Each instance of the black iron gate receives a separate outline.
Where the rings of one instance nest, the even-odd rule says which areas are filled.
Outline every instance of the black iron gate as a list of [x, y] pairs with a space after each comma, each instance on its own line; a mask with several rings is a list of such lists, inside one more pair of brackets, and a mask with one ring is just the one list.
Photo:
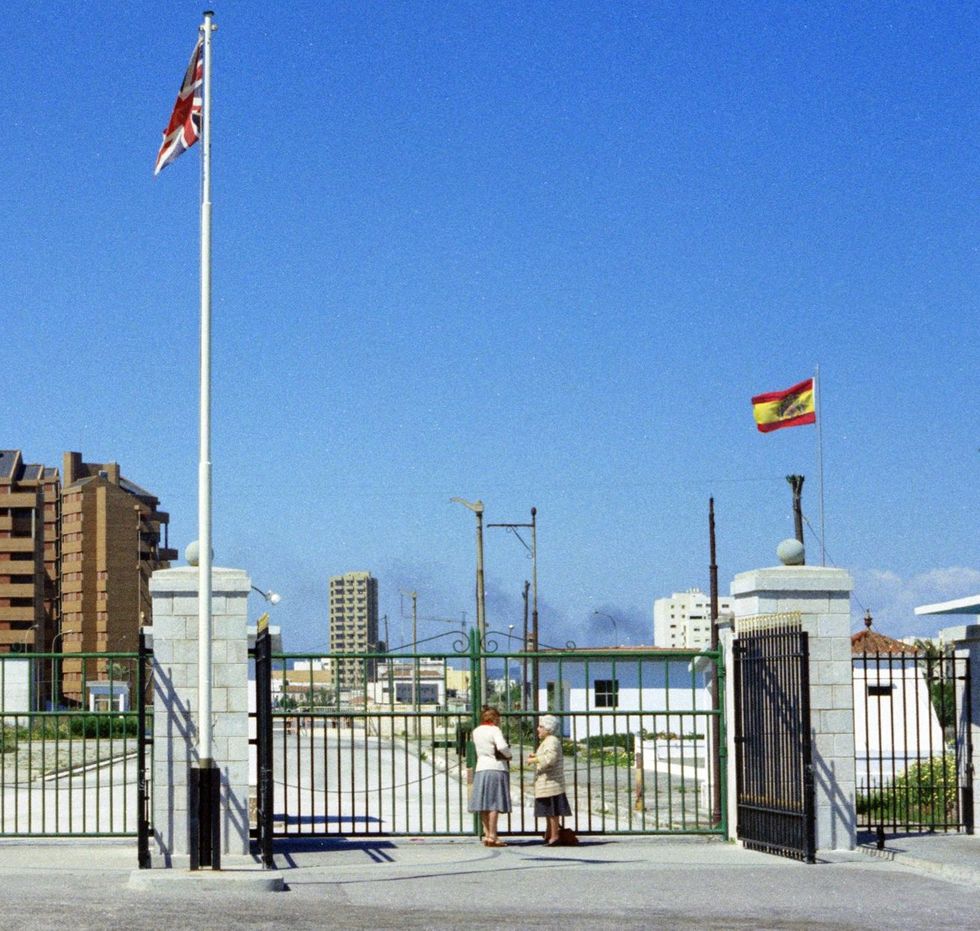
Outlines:
[[152, 828], [150, 779], [148, 775], [148, 764], [152, 759], [153, 740], [152, 723], [153, 716], [152, 706], [148, 705], [147, 671], [152, 659], [152, 651], [148, 645], [146, 634], [142, 629], [139, 634], [136, 676], [138, 730], [137, 757], [137, 844], [138, 864], [140, 869], [147, 869], [151, 867], [150, 838]]
[[274, 816], [273, 746], [272, 700], [271, 691], [271, 638], [267, 616], [259, 621], [254, 648], [256, 694], [256, 743], [257, 777], [255, 834], [263, 864], [266, 868], [274, 868], [273, 832]]
[[737, 810], [737, 835], [747, 847], [815, 863], [814, 783], [810, 723], [808, 638], [796, 619], [787, 624], [740, 632], [734, 644], [734, 667]]

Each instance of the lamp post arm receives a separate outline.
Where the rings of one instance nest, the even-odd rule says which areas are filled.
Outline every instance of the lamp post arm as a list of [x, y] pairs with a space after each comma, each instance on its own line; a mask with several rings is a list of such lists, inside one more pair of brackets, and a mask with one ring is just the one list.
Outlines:
[[261, 595], [268, 603], [275, 605], [281, 600], [281, 595], [271, 589], [267, 591], [261, 589], [256, 586], [252, 585], [250, 589]]

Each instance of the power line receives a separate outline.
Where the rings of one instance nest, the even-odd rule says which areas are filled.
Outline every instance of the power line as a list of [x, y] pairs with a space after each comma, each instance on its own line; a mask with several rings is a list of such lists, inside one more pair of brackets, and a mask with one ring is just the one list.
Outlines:
[[[807, 517], [803, 515], [804, 522], [814, 538], [819, 542], [820, 538]], [[824, 545], [823, 551], [826, 558], [830, 563], [833, 568], [841, 568], [835, 561]], [[852, 595], [859, 606], [862, 612], [867, 613], [868, 610], [856, 593], [856, 589], [852, 591]]]

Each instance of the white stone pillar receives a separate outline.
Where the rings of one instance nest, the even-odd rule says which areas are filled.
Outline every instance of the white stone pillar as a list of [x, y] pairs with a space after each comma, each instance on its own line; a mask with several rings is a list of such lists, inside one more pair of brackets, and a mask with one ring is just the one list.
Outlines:
[[[152, 826], [157, 848], [153, 866], [190, 866], [189, 769], [197, 764], [198, 662], [198, 595], [199, 575], [197, 567], [181, 567], [156, 571], [149, 582], [154, 614], [152, 628], [154, 708], [152, 791]], [[221, 773], [221, 858], [249, 855], [248, 779], [248, 702], [247, 599], [252, 582], [243, 570], [214, 568], [212, 586], [213, 645], [212, 650], [213, 757]]]
[[721, 774], [726, 789], [725, 804], [727, 811], [727, 837], [732, 840], [736, 839], [737, 825], [737, 761], [734, 740], [735, 706], [734, 677], [734, 616], [727, 614], [719, 617], [717, 623], [719, 646], [722, 651], [725, 672], [724, 683], [724, 690], [719, 703], [724, 715], [725, 727], [726, 766]]
[[[955, 642], [956, 657], [968, 660], [970, 676], [970, 695], [967, 703], [965, 694], [957, 697], [958, 706], [961, 710], [960, 719], [957, 723], [957, 732], [956, 739], [959, 746], [963, 748], [963, 766], [968, 767], [972, 764], [972, 796], [973, 812], [973, 824], [975, 820], [977, 800], [980, 796], [980, 624], [966, 625], [962, 638]], [[968, 735], [972, 746], [972, 759], [966, 758], [966, 748]], [[971, 718], [967, 718], [967, 705], [970, 706]], [[963, 817], [968, 818], [970, 813], [963, 811]]]
[[810, 657], [810, 697], [815, 785], [816, 845], [818, 850], [848, 850], [856, 847], [854, 733], [850, 601], [853, 583], [846, 570], [800, 565], [760, 569], [738, 574], [731, 585], [737, 627], [739, 618], [788, 612], [800, 612], [803, 630], [808, 633]]

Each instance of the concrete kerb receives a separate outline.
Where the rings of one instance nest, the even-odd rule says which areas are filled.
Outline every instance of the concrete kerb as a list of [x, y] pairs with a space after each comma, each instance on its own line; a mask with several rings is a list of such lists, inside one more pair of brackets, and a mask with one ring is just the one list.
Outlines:
[[250, 858], [233, 858], [236, 862], [226, 864], [223, 860], [222, 869], [216, 871], [208, 869], [193, 871], [186, 869], [135, 869], [131, 871], [127, 885], [129, 889], [146, 892], [198, 891], [215, 892], [249, 892], [254, 893], [281, 892], [286, 888], [282, 871], [263, 869]]
[[859, 850], [868, 856], [888, 861], [915, 871], [927, 873], [952, 882], [980, 886], [980, 836], [963, 834], [887, 835], [884, 849], [878, 849], [876, 842], [865, 834], [860, 837]]

